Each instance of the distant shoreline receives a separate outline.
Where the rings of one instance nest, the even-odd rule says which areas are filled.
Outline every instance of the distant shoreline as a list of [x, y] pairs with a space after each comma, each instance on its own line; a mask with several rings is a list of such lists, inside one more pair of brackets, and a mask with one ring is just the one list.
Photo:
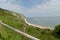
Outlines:
[[51, 28], [45, 27], [44, 27], [36, 25], [29, 23], [25, 18], [25, 23], [27, 23], [27, 24], [38, 28], [45, 29], [49, 29]]
[[[31, 25], [31, 26], [43, 29], [51, 29], [47, 27], [44, 27], [32, 24], [27, 21], [26, 18], [24, 19], [25, 23], [29, 24], [27, 25]], [[20, 16], [17, 16], [14, 12], [13, 15], [18, 17]]]

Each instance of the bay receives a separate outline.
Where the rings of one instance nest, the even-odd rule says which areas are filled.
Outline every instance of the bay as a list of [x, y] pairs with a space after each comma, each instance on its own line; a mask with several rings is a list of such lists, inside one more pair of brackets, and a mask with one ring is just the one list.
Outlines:
[[55, 26], [60, 24], [60, 17], [28, 17], [27, 20], [28, 22], [33, 24], [42, 26], [43, 27], [49, 27], [53, 29], [55, 28]]

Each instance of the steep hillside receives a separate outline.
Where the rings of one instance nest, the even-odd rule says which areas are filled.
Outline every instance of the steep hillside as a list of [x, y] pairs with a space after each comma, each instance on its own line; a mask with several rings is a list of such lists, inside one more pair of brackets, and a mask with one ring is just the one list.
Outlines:
[[[15, 12], [8, 11], [0, 8], [0, 19], [2, 22], [7, 24], [17, 29], [22, 30], [22, 26], [23, 27], [25, 23], [24, 20], [25, 16], [21, 15], [23, 14], [18, 14]], [[4, 27], [6, 26], [2, 26], [2, 32], [0, 33], [1, 39], [2, 40], [2, 39], [5, 40], [21, 40], [21, 38], [22, 36], [18, 34], [7, 28]], [[16, 15], [17, 15], [17, 16], [16, 17]], [[18, 16], [20, 17], [17, 17]]]
[[[17, 14], [19, 13], [12, 12], [2, 9], [0, 9], [0, 18], [2, 21], [3, 22], [7, 24], [16, 28], [18, 27], [22, 28], [20, 26], [24, 25], [25, 24], [24, 19], [25, 17], [22, 15]], [[18, 17], [17, 18], [17, 16], [18, 16]]]
[[[23, 27], [27, 28], [25, 30], [26, 33], [31, 35], [42, 40], [59, 40], [59, 39], [52, 35], [52, 31], [48, 29], [46, 30], [47, 29], [42, 29], [31, 26], [27, 25], [24, 20], [26, 17], [24, 15], [16, 13], [17, 12], [13, 12], [3, 9], [0, 8], [0, 20], [4, 23], [9, 25], [12, 26], [12, 27], [17, 29], [23, 31]], [[6, 27], [2, 25], [2, 29], [0, 33], [0, 39], [3, 40], [22, 40], [22, 35], [20, 35], [13, 31], [7, 28], [4, 28]], [[31, 39], [25, 38], [25, 40], [29, 40]]]

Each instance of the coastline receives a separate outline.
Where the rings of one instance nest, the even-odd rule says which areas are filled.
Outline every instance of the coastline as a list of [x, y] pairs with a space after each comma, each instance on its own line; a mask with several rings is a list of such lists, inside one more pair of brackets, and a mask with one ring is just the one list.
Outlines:
[[36, 25], [30, 23], [25, 19], [24, 18], [25, 22], [26, 23], [31, 26], [43, 29], [51, 29], [49, 27], [45, 27]]
[[[43, 29], [49, 29], [52, 30], [48, 27], [45, 27], [32, 24], [27, 21], [26, 18], [24, 20], [26, 24], [30, 25], [31, 26]], [[14, 12], [13, 15], [18, 17], [20, 16], [17, 16]]]

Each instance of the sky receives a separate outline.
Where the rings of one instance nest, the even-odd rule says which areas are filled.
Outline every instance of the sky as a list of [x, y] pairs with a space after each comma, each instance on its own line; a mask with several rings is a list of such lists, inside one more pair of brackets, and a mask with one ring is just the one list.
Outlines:
[[11, 11], [15, 11], [16, 12], [21, 13], [27, 17], [41, 17], [42, 16], [43, 17], [48, 16], [46, 17], [51, 16], [60, 16], [60, 0], [0, 0], [0, 8], [6, 9]]

